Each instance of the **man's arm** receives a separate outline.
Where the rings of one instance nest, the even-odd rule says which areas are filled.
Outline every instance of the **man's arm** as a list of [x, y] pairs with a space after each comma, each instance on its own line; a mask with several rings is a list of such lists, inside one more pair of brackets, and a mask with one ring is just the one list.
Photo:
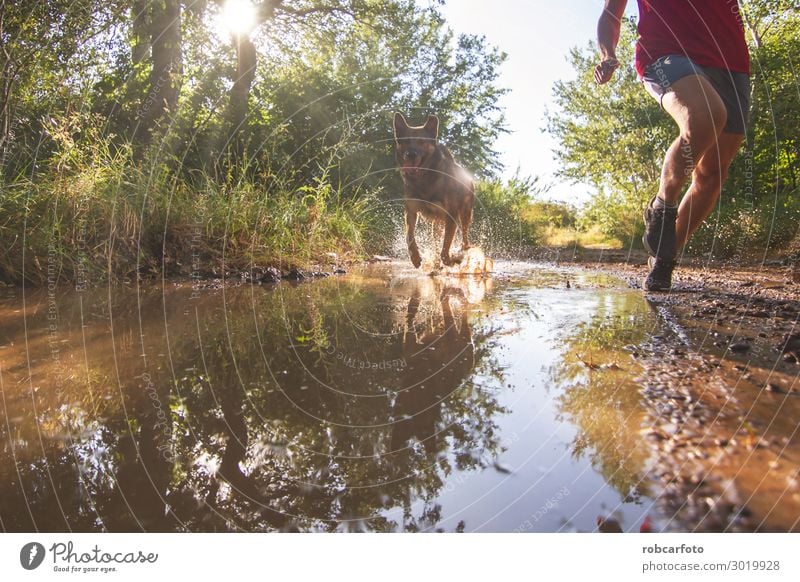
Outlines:
[[613, 75], [614, 70], [619, 66], [615, 53], [620, 34], [621, 20], [628, 0], [605, 0], [605, 6], [599, 19], [597, 28], [598, 44], [602, 59], [595, 69], [595, 81], [599, 84], [603, 84], [609, 81]]

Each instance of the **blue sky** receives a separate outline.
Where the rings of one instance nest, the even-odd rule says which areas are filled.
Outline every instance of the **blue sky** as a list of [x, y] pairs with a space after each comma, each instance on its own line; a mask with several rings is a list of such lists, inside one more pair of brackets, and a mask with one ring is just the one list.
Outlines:
[[[508, 54], [508, 60], [503, 66], [499, 84], [512, 90], [503, 100], [510, 134], [502, 136], [496, 145], [510, 177], [519, 165], [523, 175], [540, 175], [553, 183], [550, 198], [580, 204], [588, 198], [589, 188], [582, 185], [572, 185], [558, 181], [554, 175], [558, 168], [553, 153], [555, 143], [545, 132], [545, 108], [553, 109], [552, 86], [555, 81], [575, 77], [567, 61], [568, 50], [574, 46], [583, 46], [596, 37], [596, 23], [605, 2], [599, 0], [448, 0], [442, 11], [453, 31], [485, 35], [488, 41]], [[636, 13], [636, 1], [630, 0], [628, 12]]]

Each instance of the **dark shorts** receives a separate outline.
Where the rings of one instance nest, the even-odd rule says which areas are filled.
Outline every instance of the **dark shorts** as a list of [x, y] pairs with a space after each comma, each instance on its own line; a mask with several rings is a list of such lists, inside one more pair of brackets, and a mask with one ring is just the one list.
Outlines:
[[750, 100], [750, 78], [746, 73], [734, 72], [725, 69], [699, 66], [683, 55], [669, 55], [657, 59], [647, 67], [642, 81], [646, 89], [661, 103], [664, 94], [669, 92], [673, 83], [684, 77], [692, 75], [701, 75], [709, 81], [721, 98], [727, 110], [727, 121], [723, 131], [734, 134], [745, 134], [748, 123]]

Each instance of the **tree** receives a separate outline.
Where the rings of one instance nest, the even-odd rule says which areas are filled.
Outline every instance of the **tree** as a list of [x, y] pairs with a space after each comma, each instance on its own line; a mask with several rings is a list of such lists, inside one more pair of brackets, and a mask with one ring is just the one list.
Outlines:
[[560, 143], [556, 154], [562, 165], [560, 175], [576, 183], [588, 183], [596, 192], [586, 211], [592, 222], [598, 224], [604, 233], [626, 241], [637, 235], [641, 228], [640, 209], [656, 190], [660, 172], [660, 161], [674, 135], [673, 123], [654, 100], [642, 90], [633, 67], [633, 47], [636, 34], [634, 21], [623, 22], [618, 53], [622, 65], [610, 83], [598, 87], [593, 81], [593, 69], [596, 63], [598, 51], [592, 42], [584, 50], [572, 49], [569, 58], [578, 75], [574, 80], [556, 82], [554, 92], [557, 109], [548, 112], [548, 129]]
[[149, 52], [150, 71], [144, 94], [136, 114], [137, 123], [135, 135], [137, 141], [146, 145], [150, 140], [154, 130], [161, 121], [176, 111], [181, 85], [183, 65], [182, 56], [181, 5], [179, 0], [138, 0], [134, 5], [132, 12], [132, 25], [135, 40], [132, 50], [132, 58], [135, 65], [146, 60]]
[[322, 28], [345, 26], [352, 21], [370, 17], [382, 12], [387, 12], [391, 9], [368, 0], [299, 0], [292, 2], [285, 0], [263, 0], [254, 7], [255, 18], [252, 27], [233, 32], [231, 37], [236, 53], [236, 66], [229, 95], [229, 100], [226, 117], [228, 132], [226, 140], [231, 146], [234, 159], [241, 158], [243, 144], [240, 136], [246, 122], [249, 110], [248, 103], [258, 64], [258, 50], [252, 38], [258, 30], [266, 24], [275, 22], [276, 27], [281, 28], [299, 21], [307, 25], [318, 26]]
[[252, 109], [248, 131], [253, 151], [270, 151], [272, 164], [283, 172], [290, 170], [306, 178], [321, 165], [327, 165], [332, 156], [338, 161], [339, 177], [344, 184], [374, 187], [393, 174], [391, 115], [397, 109], [416, 119], [435, 112], [441, 119], [441, 137], [468, 168], [477, 174], [490, 175], [500, 167], [492, 145], [502, 128], [502, 114], [497, 103], [504, 90], [497, 87], [496, 78], [504, 56], [477, 37], [462, 37], [457, 43], [436, 12], [419, 10], [413, 2], [382, 5], [383, 12], [334, 26], [318, 22], [312, 27], [270, 27], [263, 42], [273, 48], [269, 65], [261, 69], [252, 89], [259, 103], [269, 103], [269, 110]]
[[65, 107], [64, 97], [71, 90], [82, 91], [81, 77], [73, 75], [75, 70], [90, 69], [99, 45], [120, 12], [119, 1], [101, 3], [96, 0], [56, 0], [45, 2], [15, 2], [0, 0], [0, 170], [14, 170], [5, 166], [9, 163], [16, 167], [21, 160], [10, 160], [9, 155], [14, 149], [21, 156], [26, 148], [34, 150], [43, 132], [42, 118], [55, 102], [61, 108]]
[[[391, 213], [371, 211], [380, 192], [395, 199], [400, 189], [392, 155], [391, 113], [399, 109], [414, 117], [436, 112], [442, 120], [442, 137], [474, 174], [490, 175], [498, 168], [493, 143], [502, 128], [497, 69], [504, 56], [480, 37], [453, 37], [433, 2], [422, 8], [415, 0], [263, 0], [257, 6], [256, 29], [229, 36], [214, 21], [222, 0], [136, 0], [132, 2], [83, 0], [10, 4], [5, 0], [1, 15], [5, 72], [2, 108], [3, 149], [9, 151], [9, 135], [14, 134], [14, 154], [4, 168], [12, 178], [0, 184], [0, 242], [13, 249], [29, 244], [20, 264], [13, 251], [0, 268], [0, 277], [18, 282], [23, 262], [28, 280], [40, 279], [42, 258], [52, 244], [71, 248], [84, 225], [92, 234], [93, 249], [104, 249], [81, 259], [91, 263], [110, 250], [114, 242], [102, 239], [122, 225], [127, 233], [114, 248], [115, 272], [152, 271], [185, 251], [185, 229], [206, 211], [209, 232], [239, 257], [259, 240], [260, 259], [271, 261], [287, 234], [312, 233], [293, 257], [336, 247], [360, 250], [369, 228], [391, 237]], [[236, 240], [229, 239], [228, 219], [240, 226]]]

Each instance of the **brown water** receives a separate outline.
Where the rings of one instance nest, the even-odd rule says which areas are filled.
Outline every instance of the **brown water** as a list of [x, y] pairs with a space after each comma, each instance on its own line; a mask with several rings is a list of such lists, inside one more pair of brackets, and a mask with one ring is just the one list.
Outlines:
[[649, 479], [655, 452], [646, 432], [640, 368], [629, 348], [666, 332], [664, 321], [642, 296], [615, 279], [531, 265], [498, 264], [494, 278], [431, 277], [395, 263], [366, 267], [343, 276], [297, 284], [227, 287], [187, 282], [75, 292], [5, 290], [0, 305], [0, 527], [6, 531], [262, 531], [266, 530], [383, 531], [593, 531], [598, 516], [614, 516], [625, 529], [637, 530], [644, 517], [679, 530], [683, 524], [658, 513]]

